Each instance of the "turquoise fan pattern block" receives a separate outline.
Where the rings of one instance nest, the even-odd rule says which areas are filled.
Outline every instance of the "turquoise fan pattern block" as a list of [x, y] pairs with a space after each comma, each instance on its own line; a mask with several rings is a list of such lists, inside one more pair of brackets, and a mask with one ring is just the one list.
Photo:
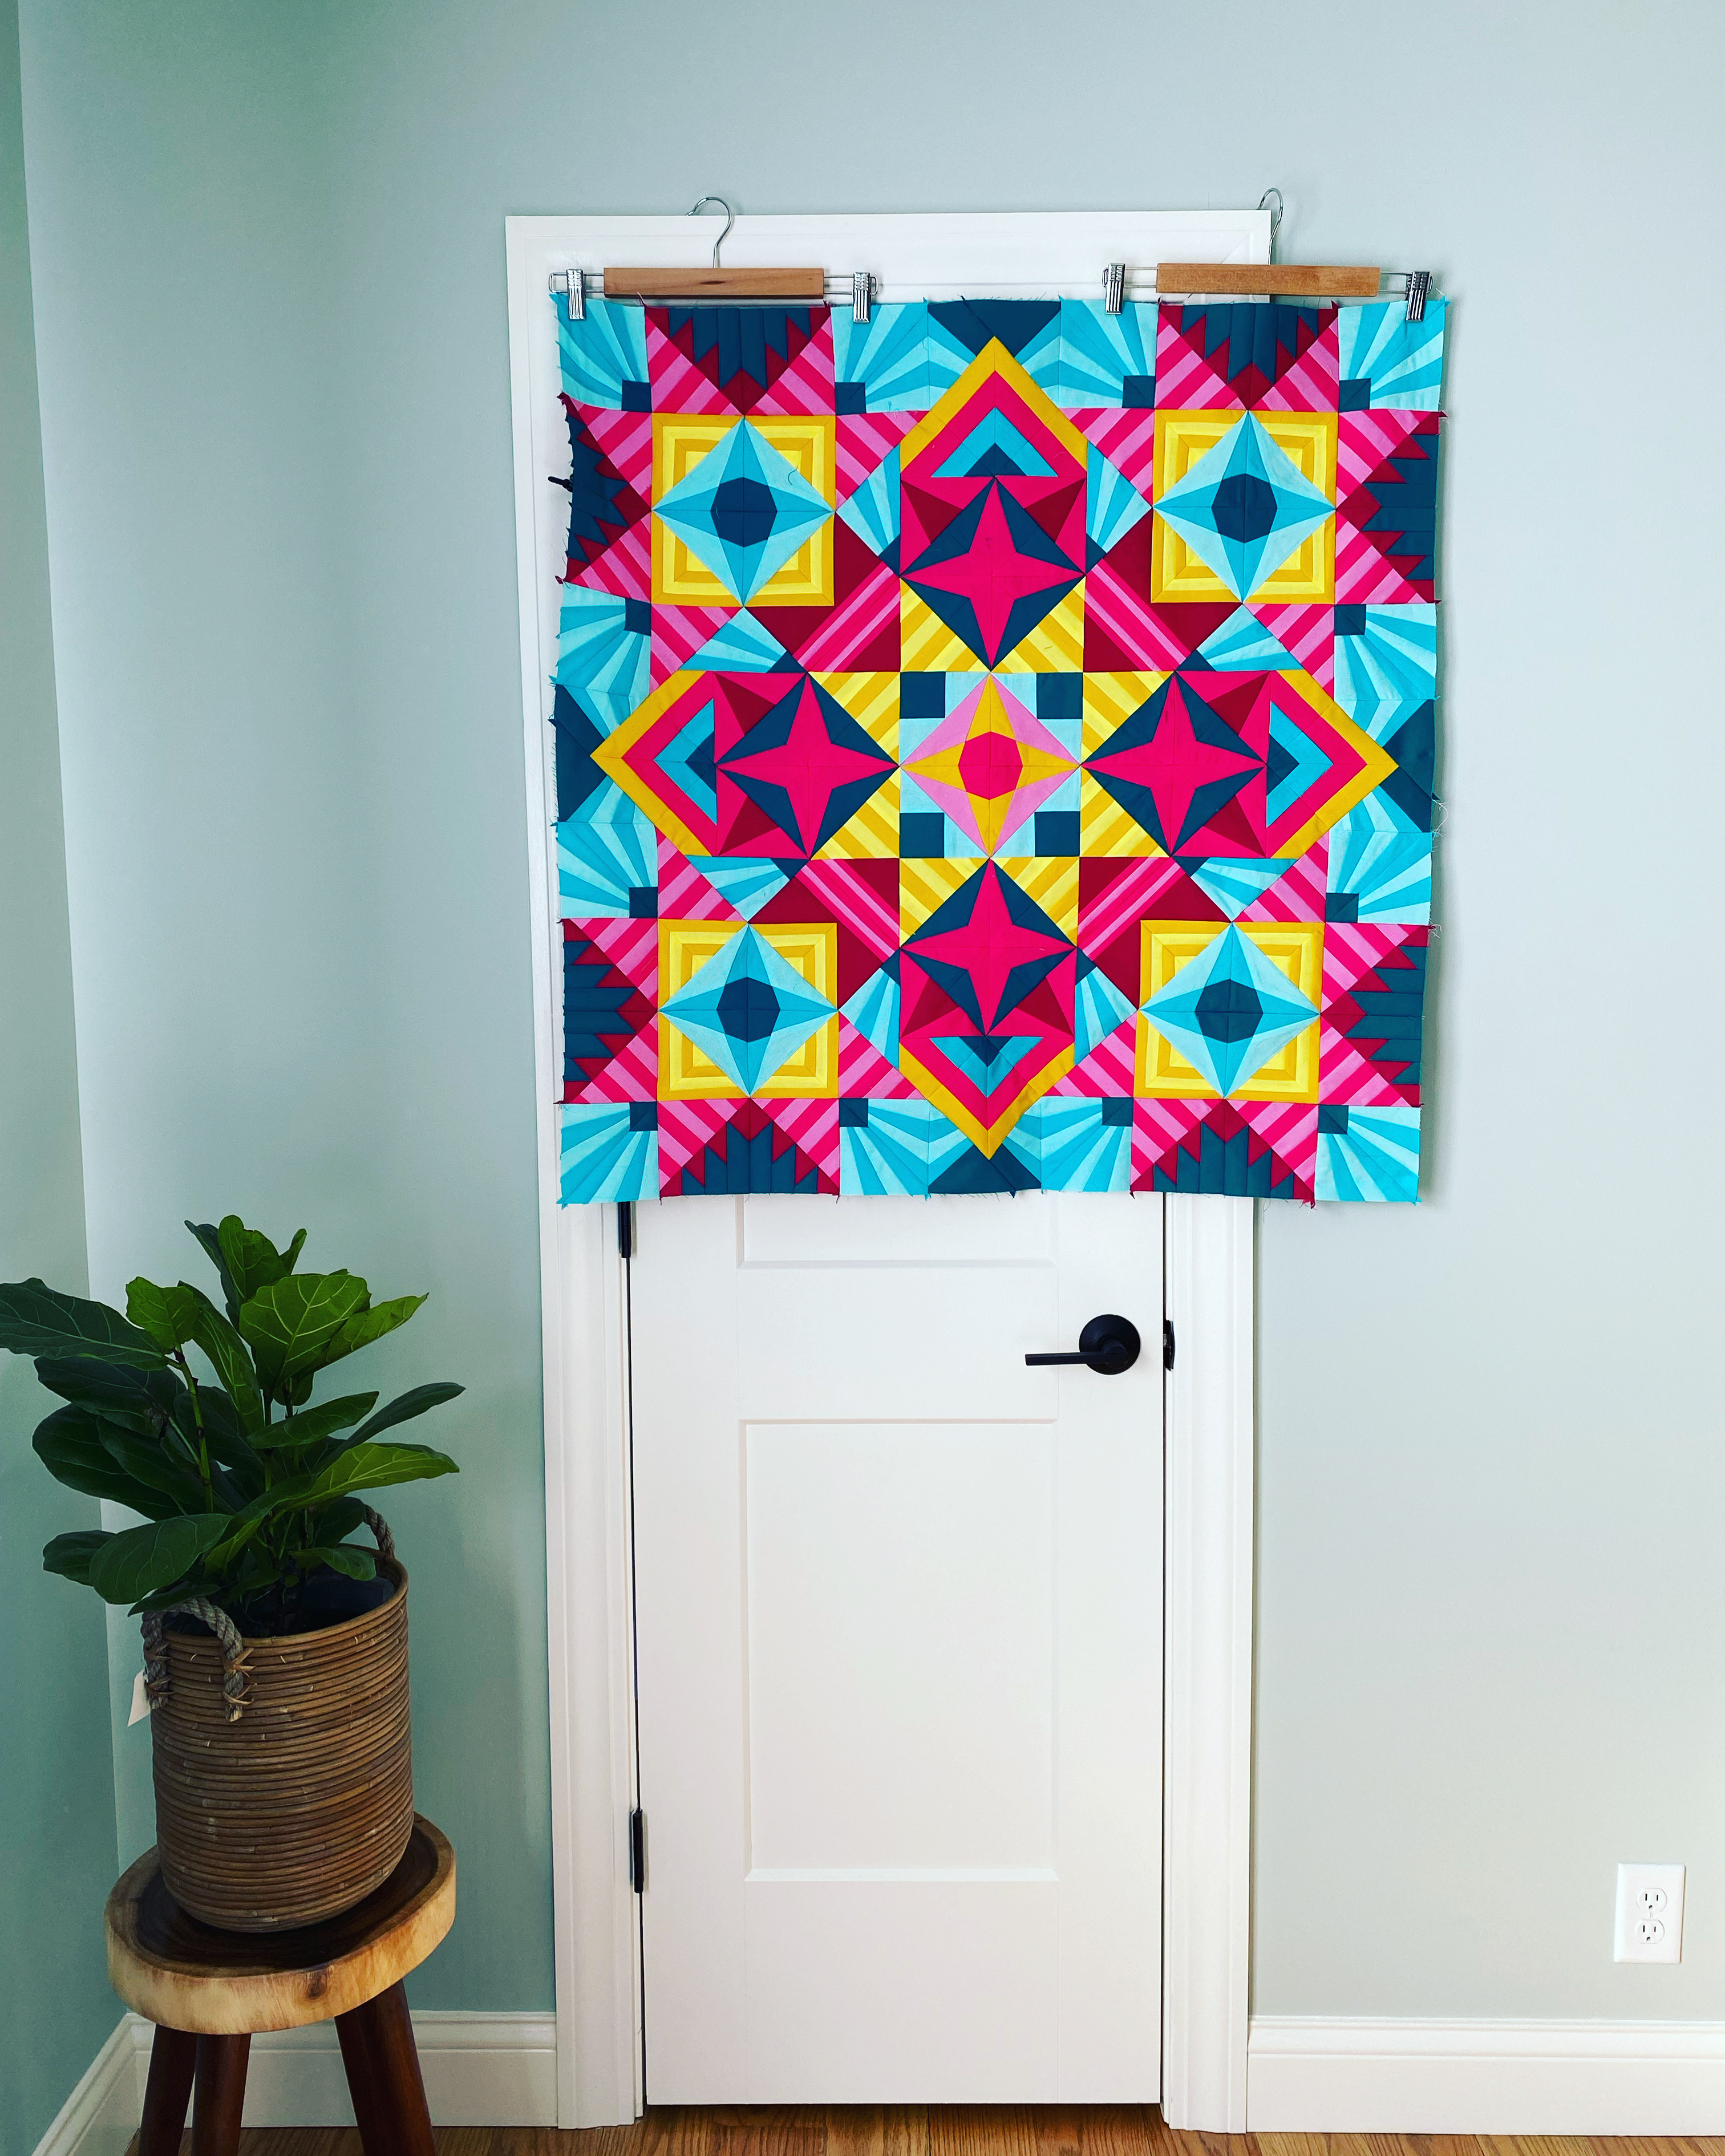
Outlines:
[[578, 321], [555, 296], [567, 531], [549, 716], [560, 916], [562, 1194], [569, 1204], [747, 1192], [877, 1196], [1178, 1191], [1348, 1204], [1416, 1200], [1438, 753], [1437, 504], [1446, 305], [1410, 324], [1400, 303], [1189, 306], [978, 298], [878, 305], [866, 324], [822, 306], [663, 307], [593, 300]]

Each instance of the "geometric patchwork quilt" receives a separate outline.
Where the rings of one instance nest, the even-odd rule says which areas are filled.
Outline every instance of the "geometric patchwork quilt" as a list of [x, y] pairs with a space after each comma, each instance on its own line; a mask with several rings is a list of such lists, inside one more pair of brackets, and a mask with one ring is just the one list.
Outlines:
[[557, 299], [570, 513], [553, 708], [562, 967], [562, 1195], [567, 1204], [741, 1192], [911, 1195], [1034, 1189], [1205, 1192], [1300, 1199], [1413, 1200], [1418, 1188], [1422, 1006], [1430, 915], [1436, 636], [1434, 553], [1445, 302], [1409, 324], [1402, 305], [1125, 306], [1065, 300], [880, 305], [866, 325], [824, 307], [649, 307], [597, 301], [574, 323]]

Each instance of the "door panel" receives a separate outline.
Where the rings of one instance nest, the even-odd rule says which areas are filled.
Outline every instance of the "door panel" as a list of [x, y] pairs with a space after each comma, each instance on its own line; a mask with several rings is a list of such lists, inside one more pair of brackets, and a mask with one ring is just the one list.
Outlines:
[[[640, 1776], [649, 1856], [643, 1912], [648, 2097], [655, 2102], [1149, 2101], [1158, 2092], [1162, 1527], [1161, 1201], [1036, 1194], [1009, 1201], [710, 1199], [640, 1208], [631, 1286]], [[1073, 1346], [1085, 1319], [1106, 1310], [1132, 1317], [1146, 1342], [1138, 1365], [1120, 1377], [1024, 1366], [1025, 1351]]]
[[752, 1264], [789, 1263], [814, 1266], [873, 1262], [902, 1265], [909, 1255], [917, 1263], [1019, 1264], [1053, 1259], [1055, 1222], [1050, 1209], [1038, 1204], [965, 1195], [929, 1198], [871, 1198], [866, 1202], [822, 1205], [796, 1196], [750, 1199], [744, 1214], [742, 1256]]
[[750, 1880], [798, 1868], [827, 1876], [1034, 1870], [1054, 1876], [1054, 1450], [1050, 1424], [749, 1424], [747, 1435]]
[[744, 1267], [737, 1306], [739, 1412], [751, 1419], [1051, 1419], [1055, 1414], [1058, 1382], [1055, 1371], [1024, 1368], [1024, 1345], [1058, 1341], [1059, 1305], [1055, 1270], [1050, 1264], [982, 1268], [986, 1292], [980, 1292], [975, 1270], [910, 1264], [849, 1267], [839, 1286], [831, 1267]]

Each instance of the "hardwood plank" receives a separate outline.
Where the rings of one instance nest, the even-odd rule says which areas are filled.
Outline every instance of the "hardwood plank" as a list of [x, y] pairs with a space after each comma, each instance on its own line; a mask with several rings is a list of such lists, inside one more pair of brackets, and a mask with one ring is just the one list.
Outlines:
[[940, 2106], [929, 2107], [929, 2156], [1040, 2156], [1034, 2107], [1018, 2106]]
[[825, 2156], [928, 2156], [929, 2140], [928, 2107], [899, 2105], [896, 2107], [835, 2106], [825, 2110]]
[[1077, 2106], [1040, 2106], [1031, 2108], [1030, 2124], [1040, 2156], [1083, 2156], [1085, 2143], [1085, 2107]]
[[[614, 2126], [582, 2130], [578, 2156], [663, 2156], [668, 2135], [669, 2121], [674, 2114], [655, 2109], [629, 2126]], [[518, 2156], [563, 2156], [571, 2145], [567, 2133], [559, 2138], [559, 2128], [526, 2129]], [[507, 2156], [517, 2156], [512, 2146]]]
[[1163, 2138], [1159, 2145], [1163, 2156], [1255, 2156], [1259, 2143], [1250, 2135], [1234, 2136], [1216, 2133], [1169, 2128], [1164, 2125], [1160, 2128]]
[[1725, 2150], [1725, 2139], [1719, 2137], [1679, 2137], [1669, 2138], [1589, 2136], [1588, 2144], [1593, 2156], [1721, 2156]]
[[[633, 2126], [578, 2131], [529, 2128], [444, 2128], [436, 2133], [438, 2156], [1725, 2156], [1725, 2137], [1643, 2137], [1365, 2135], [1226, 2135], [1175, 2131], [1150, 2107], [969, 2107], [654, 2109]], [[353, 2129], [301, 2128], [246, 2130], [240, 2137], [241, 2156], [362, 2156]]]
[[326, 2128], [244, 2129], [239, 2140], [241, 2156], [362, 2156], [360, 2139], [357, 2129]]
[[1081, 2156], [1172, 2156], [1158, 2116], [1153, 2107], [1142, 2105], [1076, 2106], [1050, 2112], [1047, 2116], [1074, 2121]]
[[1260, 2156], [1404, 2156], [1399, 2147], [1400, 2137], [1345, 2133], [1286, 2133], [1245, 2136]]
[[825, 2156], [826, 2114], [824, 2108], [784, 2107], [716, 2107], [703, 2114], [708, 2123], [705, 2156]]

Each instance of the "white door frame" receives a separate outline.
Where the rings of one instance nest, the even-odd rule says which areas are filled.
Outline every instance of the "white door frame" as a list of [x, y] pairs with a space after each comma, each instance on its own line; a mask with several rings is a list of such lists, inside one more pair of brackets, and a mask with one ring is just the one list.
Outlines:
[[[628, 1864], [629, 1814], [636, 1802], [627, 1381], [627, 1281], [613, 1205], [561, 1209], [555, 1077], [561, 968], [552, 967], [558, 909], [551, 832], [548, 678], [556, 662], [556, 606], [542, 565], [562, 560], [535, 414], [556, 396], [556, 357], [547, 285], [552, 272], [620, 260], [667, 265], [698, 259], [693, 228], [681, 218], [531, 218], [506, 220], [534, 1004], [543, 1327], [544, 1434], [558, 2122], [567, 2128], [631, 2122], [643, 2107], [639, 1936]], [[1244, 2132], [1249, 1989], [1253, 1589], [1254, 1203], [1174, 1195], [1166, 1199], [1168, 1304], [1178, 1349], [1167, 1398], [1163, 2112], [1171, 2125]], [[824, 262], [830, 271], [885, 270], [884, 299], [973, 295], [1100, 296], [1103, 263], [1124, 259], [1131, 281], [1159, 259], [1267, 260], [1267, 212], [738, 218], [726, 244], [731, 264]]]

